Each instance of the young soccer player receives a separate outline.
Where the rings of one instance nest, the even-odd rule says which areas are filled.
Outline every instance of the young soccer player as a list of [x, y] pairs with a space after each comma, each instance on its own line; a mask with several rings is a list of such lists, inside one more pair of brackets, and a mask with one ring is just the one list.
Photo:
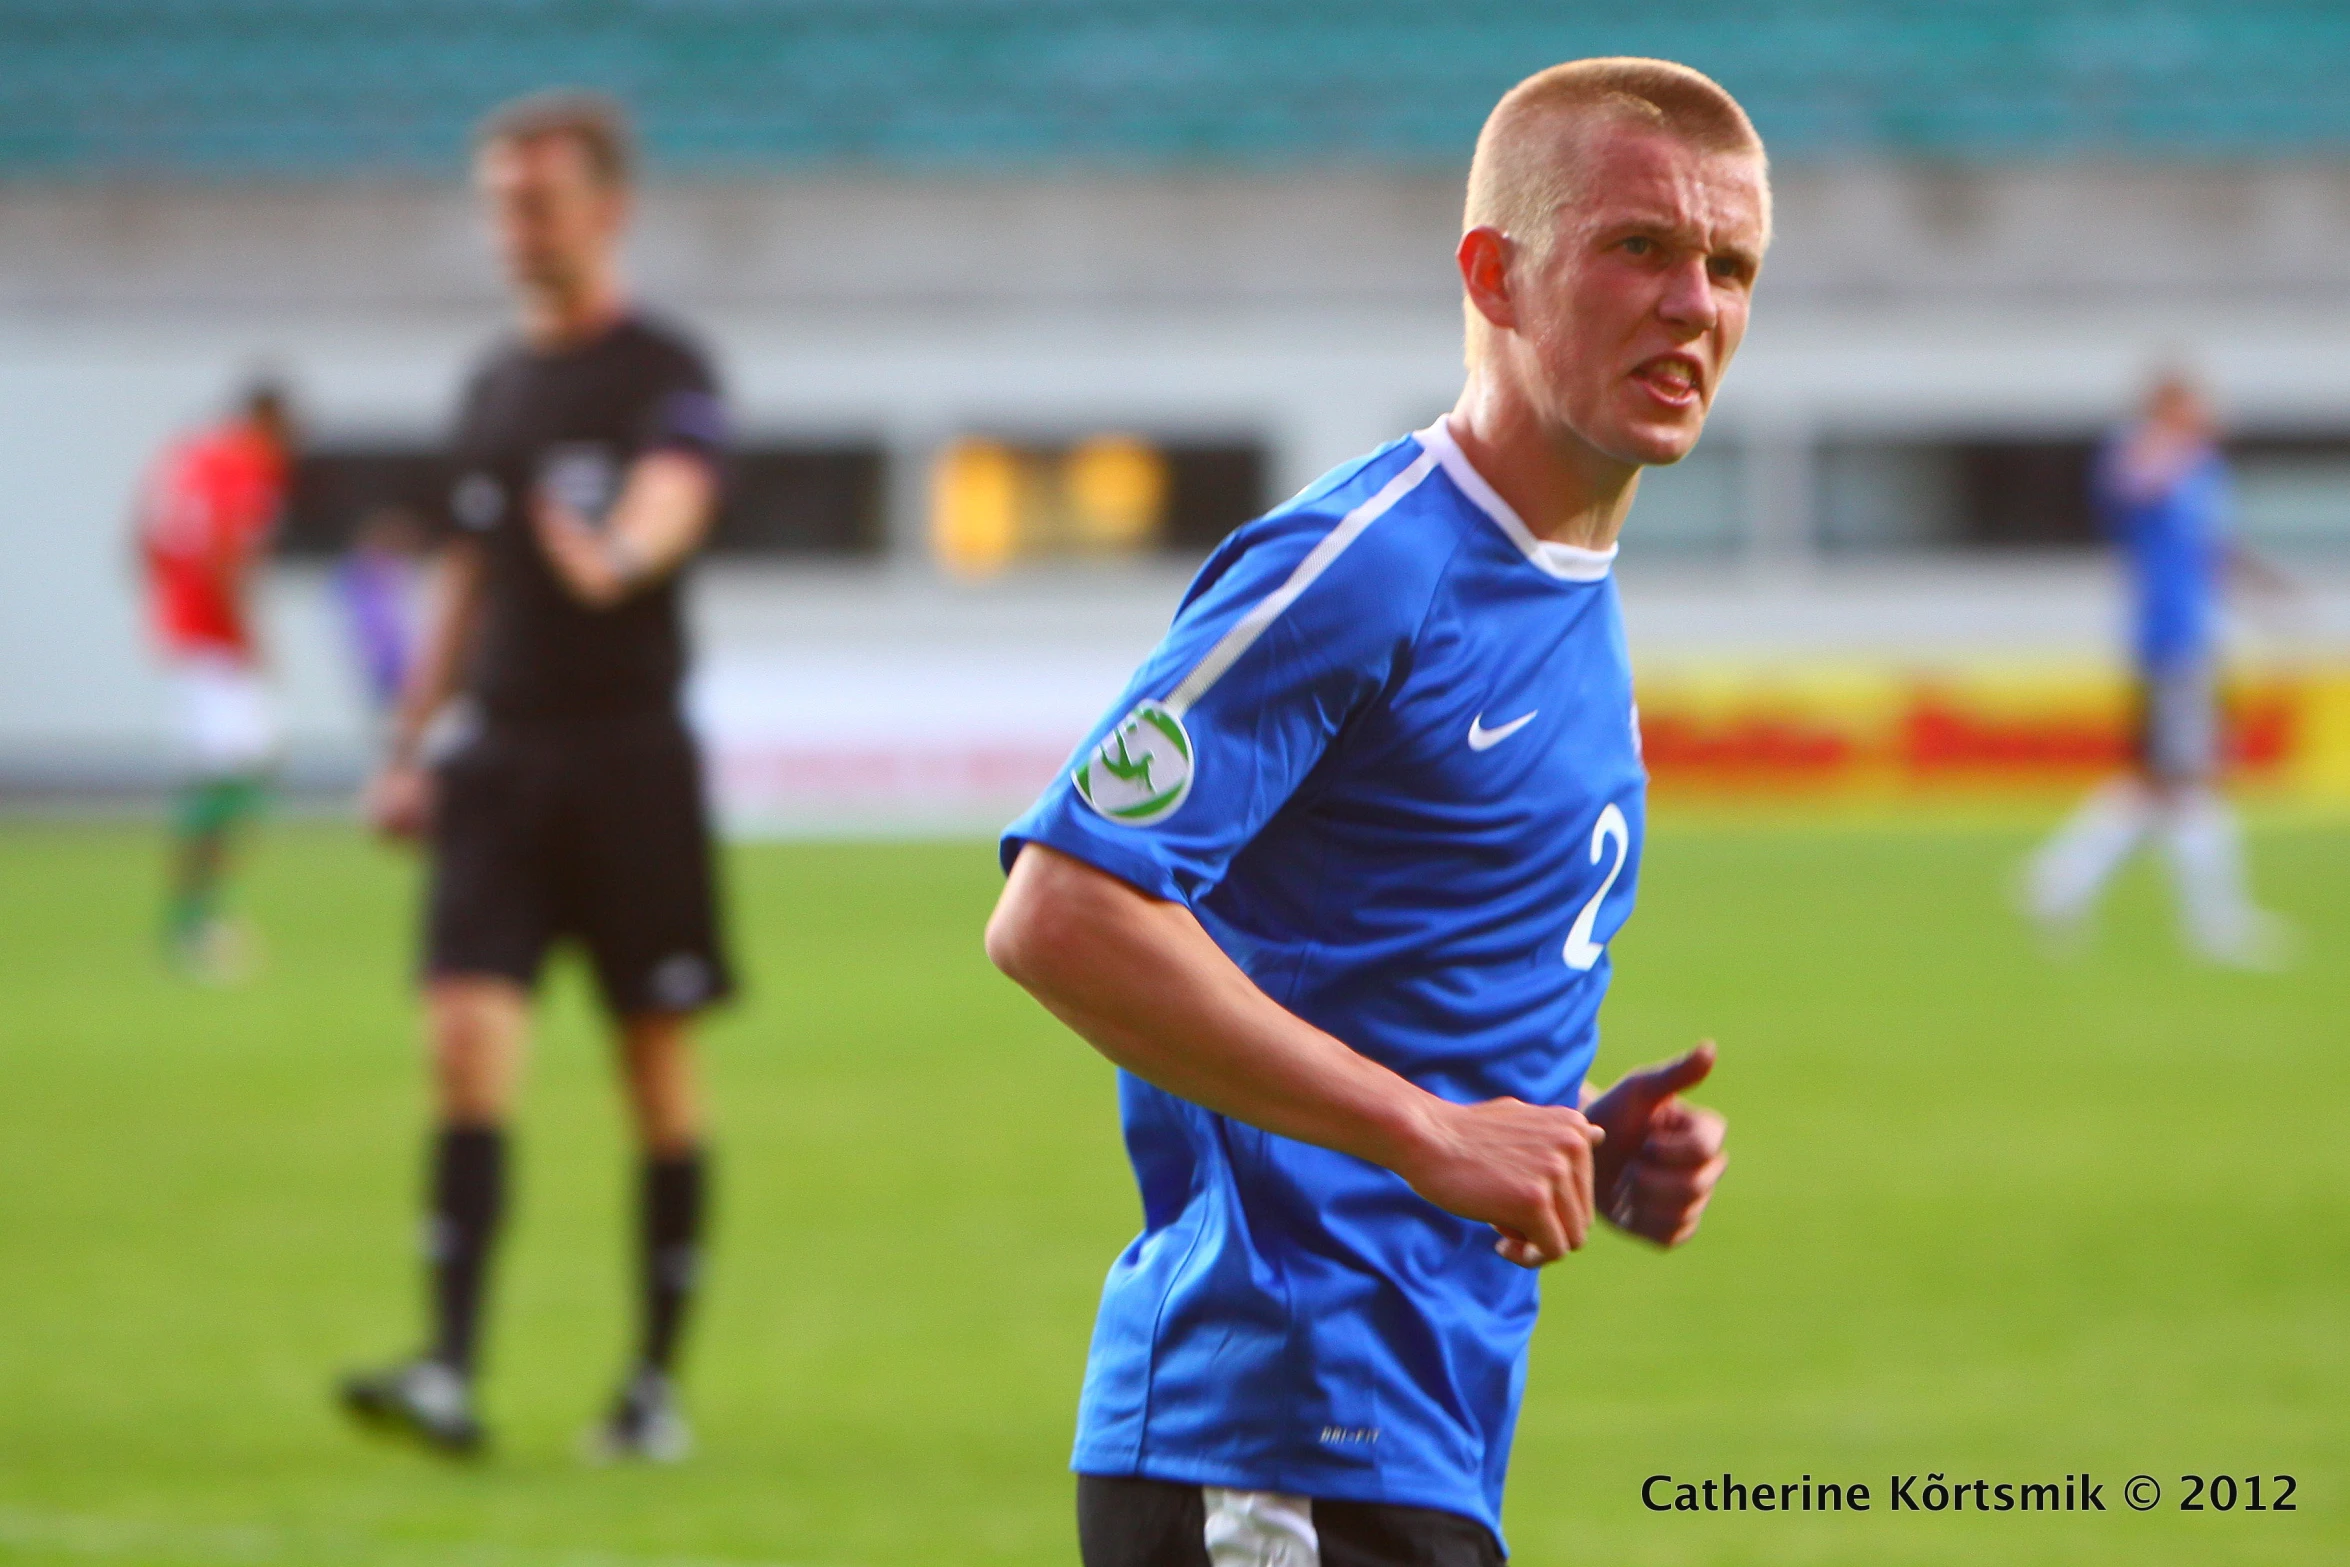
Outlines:
[[2108, 531], [2125, 554], [2133, 609], [2132, 657], [2137, 687], [2136, 766], [2097, 789], [2033, 859], [2026, 876], [2026, 907], [2059, 946], [2076, 944], [2109, 880], [2151, 833], [2160, 836], [2171, 862], [2184, 932], [2191, 948], [2209, 961], [2233, 967], [2268, 968], [2286, 960], [2294, 938], [2283, 921], [2253, 903], [2246, 881], [2237, 822], [2216, 788], [2222, 730], [2215, 691], [2220, 592], [2231, 567], [2258, 578], [2272, 575], [2227, 538], [2228, 477], [2209, 407], [2193, 382], [2175, 373], [2158, 378], [2139, 421], [2114, 435], [2101, 452], [2095, 473], [2095, 503]]
[[253, 622], [252, 593], [286, 494], [292, 426], [287, 399], [280, 387], [264, 381], [248, 391], [235, 418], [174, 444], [150, 472], [140, 500], [135, 526], [155, 637], [169, 668], [190, 769], [175, 804], [170, 882], [163, 934], [167, 957], [180, 972], [203, 983], [229, 983], [250, 970], [252, 936], [221, 910], [224, 885], [237, 832], [260, 808], [278, 734]]
[[486, 1276], [504, 1204], [508, 1116], [524, 1056], [532, 990], [550, 942], [573, 937], [585, 946], [609, 1014], [640, 1145], [641, 1338], [617, 1400], [590, 1442], [601, 1457], [682, 1458], [690, 1439], [672, 1387], [673, 1363], [698, 1270], [708, 1174], [693, 1044], [695, 1015], [729, 993], [698, 754], [678, 710], [685, 659], [678, 574], [709, 530], [720, 491], [723, 415], [710, 371], [693, 346], [629, 306], [617, 260], [628, 209], [628, 139], [617, 108], [588, 96], [525, 99], [490, 118], [479, 142], [477, 178], [520, 305], [521, 335], [489, 355], [464, 394], [438, 603], [410, 674], [368, 808], [383, 831], [430, 839], [431, 873], [423, 988], [436, 1103], [430, 1182], [431, 1337], [422, 1356], [344, 1382], [342, 1400], [358, 1418], [460, 1453], [483, 1441], [472, 1392]]
[[1499, 1562], [1503, 1484], [1538, 1300], [1534, 1270], [1582, 1246], [1595, 1212], [1664, 1246], [1692, 1235], [1723, 1167], [1723, 1120], [1680, 1098], [1714, 1063], [1710, 1044], [1595, 1095], [1586, 1084], [1613, 936], [1630, 912], [1643, 843], [1645, 778], [1611, 561], [1642, 468], [1687, 454], [1743, 333], [1771, 222], [1764, 151], [1743, 111], [1704, 75], [1661, 61], [1601, 58], [1544, 70], [1504, 96], [1478, 138], [1457, 258], [1467, 316], [1467, 383], [1451, 414], [1332, 472], [1216, 550], [1111, 717], [1002, 843], [1009, 879], [987, 934], [993, 960], [1114, 1062], [1145, 1228], [1110, 1269], [1081, 1396], [1075, 1452], [1081, 1549], [1087, 1566], [1465, 1567]]

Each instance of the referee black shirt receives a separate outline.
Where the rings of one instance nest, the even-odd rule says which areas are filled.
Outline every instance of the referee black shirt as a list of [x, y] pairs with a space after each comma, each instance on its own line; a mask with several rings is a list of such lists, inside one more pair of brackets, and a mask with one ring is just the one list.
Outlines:
[[480, 540], [486, 556], [481, 626], [466, 687], [491, 721], [610, 717], [675, 711], [687, 660], [677, 572], [645, 585], [614, 606], [592, 609], [571, 596], [536, 539], [530, 511], [534, 491], [544, 488], [595, 524], [604, 521], [634, 461], [650, 452], [678, 449], [721, 462], [727, 433], [715, 380], [700, 350], [666, 326], [630, 314], [585, 343], [548, 352], [514, 341], [493, 352], [467, 385], [454, 444], [457, 468], [448, 507], [458, 533]]

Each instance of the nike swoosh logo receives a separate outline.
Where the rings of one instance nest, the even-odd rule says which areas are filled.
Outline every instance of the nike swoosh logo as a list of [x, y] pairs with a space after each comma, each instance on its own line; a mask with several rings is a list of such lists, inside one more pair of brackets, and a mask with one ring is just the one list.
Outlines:
[[1491, 729], [1483, 727], [1481, 713], [1473, 720], [1469, 730], [1468, 741], [1471, 750], [1480, 752], [1490, 749], [1522, 728], [1537, 716], [1538, 710], [1534, 710]]

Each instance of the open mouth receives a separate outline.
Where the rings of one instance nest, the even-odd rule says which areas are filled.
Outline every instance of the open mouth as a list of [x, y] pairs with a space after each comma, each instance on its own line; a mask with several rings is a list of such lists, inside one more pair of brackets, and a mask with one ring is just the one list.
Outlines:
[[1664, 354], [1644, 362], [1634, 369], [1631, 377], [1656, 399], [1673, 407], [1695, 407], [1702, 401], [1703, 369], [1693, 357], [1681, 354]]

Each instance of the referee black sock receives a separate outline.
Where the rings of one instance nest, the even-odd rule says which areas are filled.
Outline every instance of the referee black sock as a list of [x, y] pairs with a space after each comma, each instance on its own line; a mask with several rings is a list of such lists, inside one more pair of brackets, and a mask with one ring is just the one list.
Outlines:
[[499, 1127], [446, 1127], [436, 1135], [431, 1176], [431, 1211], [426, 1245], [431, 1271], [435, 1339], [431, 1357], [470, 1379], [473, 1370], [478, 1321], [486, 1279], [488, 1259], [503, 1208], [505, 1177], [505, 1136]]
[[699, 1269], [701, 1236], [706, 1206], [708, 1156], [701, 1147], [692, 1147], [681, 1152], [649, 1156], [642, 1165], [640, 1190], [642, 1321], [640, 1366], [666, 1375], [672, 1366]]

